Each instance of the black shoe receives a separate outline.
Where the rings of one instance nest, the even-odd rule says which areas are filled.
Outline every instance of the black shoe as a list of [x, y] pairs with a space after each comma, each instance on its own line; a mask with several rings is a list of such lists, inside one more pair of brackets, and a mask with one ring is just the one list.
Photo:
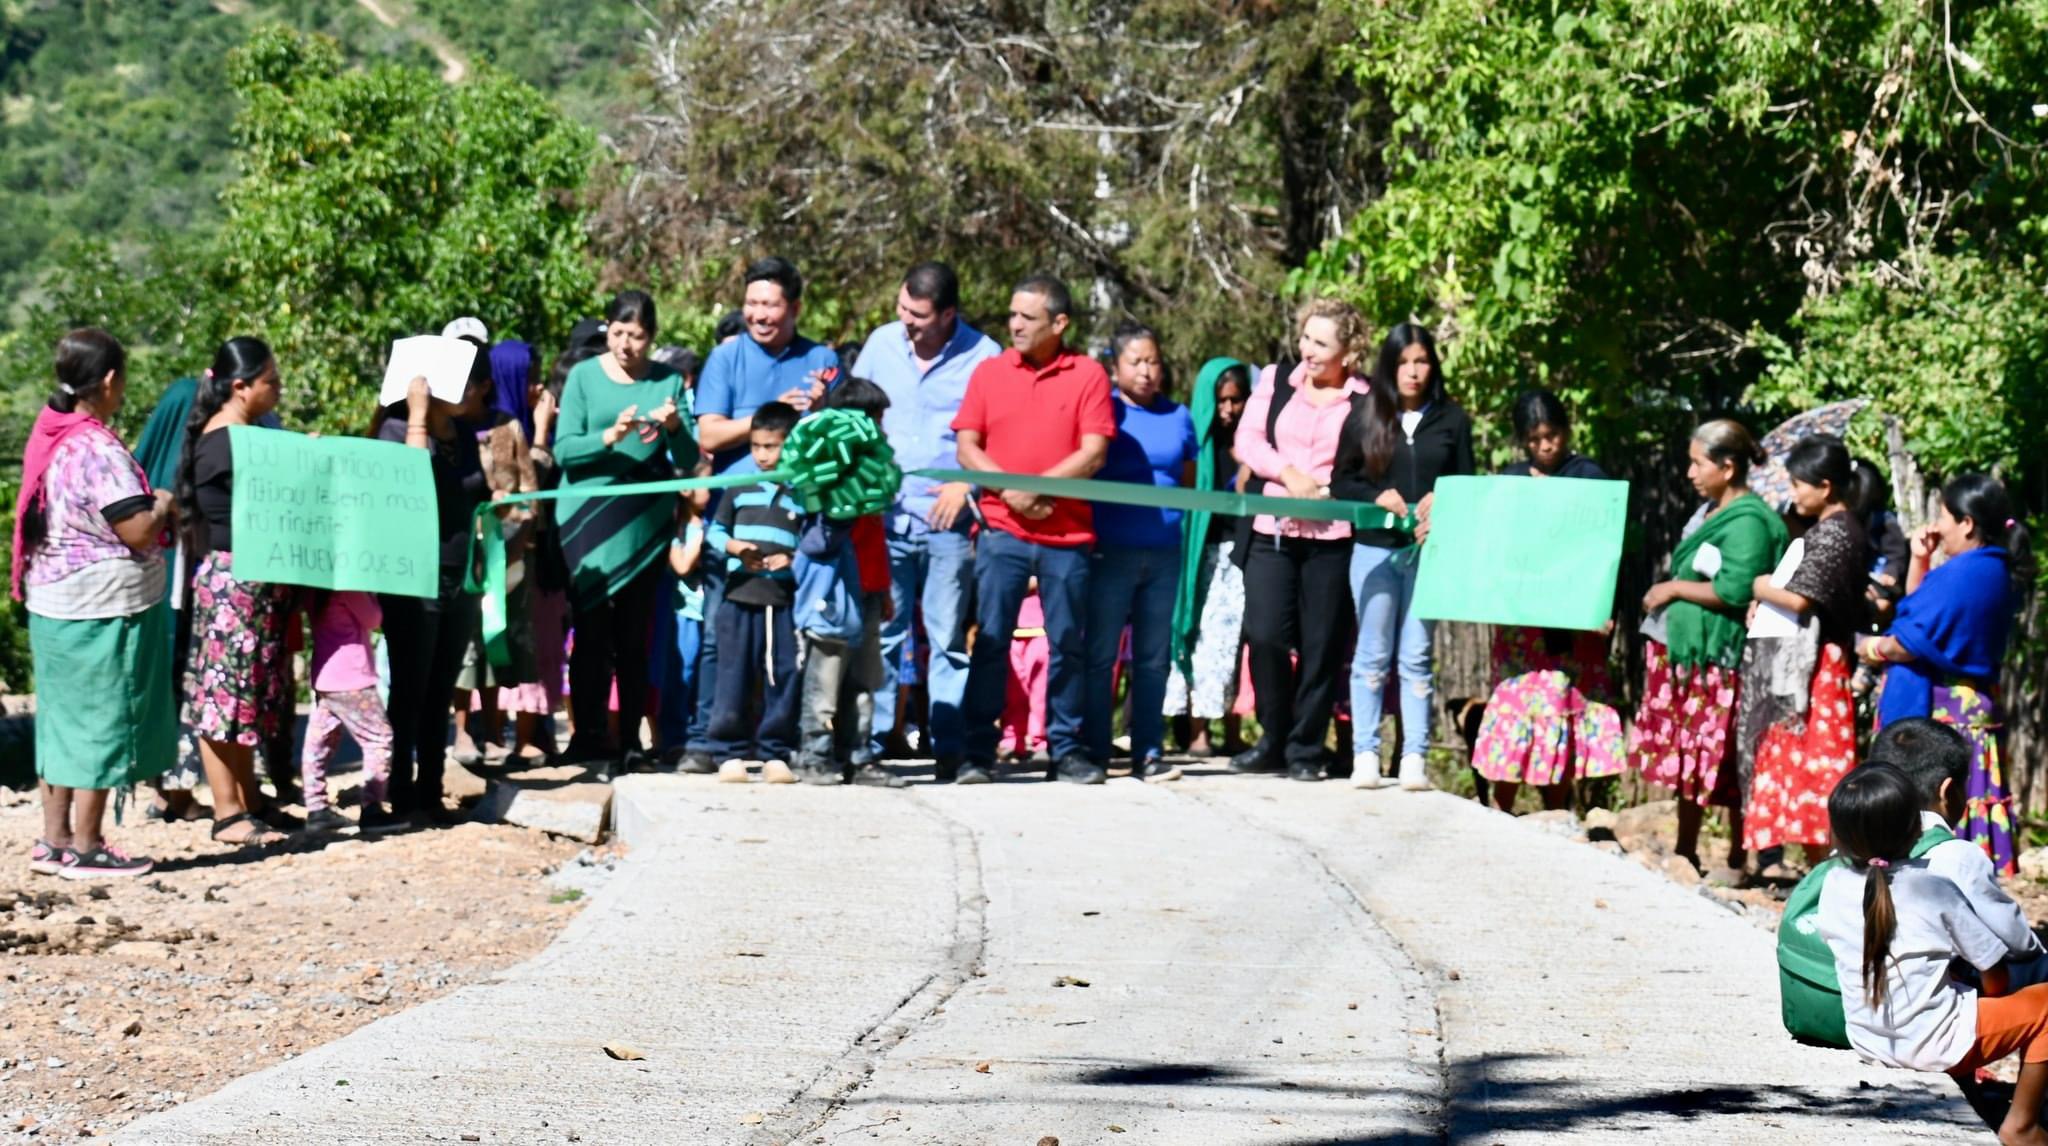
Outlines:
[[362, 808], [357, 822], [359, 833], [363, 835], [381, 834], [403, 830], [410, 826], [406, 818], [395, 815], [377, 804]]
[[1047, 778], [1082, 785], [1099, 785], [1106, 782], [1107, 770], [1081, 754], [1072, 754], [1061, 759], [1055, 767], [1048, 770]]
[[1149, 756], [1137, 764], [1132, 771], [1132, 776], [1147, 782], [1167, 782], [1181, 779], [1183, 774], [1181, 769], [1156, 756]]
[[627, 750], [611, 764], [611, 776], [639, 773], [652, 773], [655, 769], [653, 759], [645, 752], [637, 748]]
[[878, 763], [873, 762], [854, 767], [845, 776], [845, 782], [853, 785], [898, 788], [907, 787], [906, 781]]
[[1319, 763], [1311, 762], [1299, 762], [1288, 764], [1287, 773], [1290, 779], [1298, 781], [1315, 782], [1323, 779], [1322, 768]]
[[676, 767], [679, 772], [689, 774], [715, 774], [717, 770], [717, 763], [708, 752], [700, 750], [686, 750], [679, 756]]
[[320, 834], [343, 831], [356, 826], [355, 822], [332, 808], [322, 808], [308, 813], [305, 820], [306, 832]]
[[968, 785], [987, 784], [993, 782], [994, 777], [989, 767], [979, 763], [967, 762], [958, 766], [956, 773], [950, 778], [950, 782], [959, 785]]
[[451, 810], [438, 800], [434, 800], [424, 807], [413, 811], [410, 815], [414, 822], [426, 827], [447, 827], [466, 822], [467, 817], [458, 811]]
[[1267, 753], [1260, 744], [1253, 747], [1231, 758], [1227, 766], [1229, 772], [1240, 774], [1266, 774], [1282, 772], [1286, 767], [1284, 761]]
[[934, 781], [940, 783], [955, 783], [962, 764], [961, 758], [956, 756], [945, 756], [936, 759], [934, 769]]

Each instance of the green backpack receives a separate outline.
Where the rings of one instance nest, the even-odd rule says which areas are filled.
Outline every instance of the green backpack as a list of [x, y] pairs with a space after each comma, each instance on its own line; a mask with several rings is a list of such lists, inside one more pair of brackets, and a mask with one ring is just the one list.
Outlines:
[[[1839, 856], [1820, 863], [1796, 885], [1786, 902], [1778, 931], [1777, 958], [1780, 970], [1782, 1020], [1788, 1032], [1798, 1041], [1842, 1049], [1849, 1049], [1842, 996], [1833, 954], [1820, 934], [1815, 920], [1825, 876], [1844, 862]], [[1935, 846], [1957, 838], [1946, 827], [1928, 828], [1911, 849], [1911, 858], [1920, 858]]]

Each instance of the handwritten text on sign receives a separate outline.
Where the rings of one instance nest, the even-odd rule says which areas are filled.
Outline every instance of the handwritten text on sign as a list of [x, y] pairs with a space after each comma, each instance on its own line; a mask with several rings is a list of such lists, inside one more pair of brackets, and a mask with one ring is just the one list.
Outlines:
[[437, 592], [438, 517], [428, 452], [394, 443], [354, 438], [313, 438], [289, 432], [237, 425], [230, 430], [234, 469], [232, 525], [236, 576], [246, 580], [429, 597]]
[[1627, 514], [1628, 484], [1622, 481], [1504, 477], [1445, 477], [1436, 483], [1430, 531], [1424, 546], [1412, 609], [1422, 618], [1597, 631], [1611, 618]]

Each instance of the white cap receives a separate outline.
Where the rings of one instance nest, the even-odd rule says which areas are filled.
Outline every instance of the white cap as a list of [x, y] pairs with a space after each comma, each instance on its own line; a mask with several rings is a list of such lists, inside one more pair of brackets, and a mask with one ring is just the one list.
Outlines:
[[441, 330], [441, 337], [458, 338], [469, 337], [485, 343], [489, 342], [488, 329], [480, 319], [473, 316], [462, 316], [448, 323]]

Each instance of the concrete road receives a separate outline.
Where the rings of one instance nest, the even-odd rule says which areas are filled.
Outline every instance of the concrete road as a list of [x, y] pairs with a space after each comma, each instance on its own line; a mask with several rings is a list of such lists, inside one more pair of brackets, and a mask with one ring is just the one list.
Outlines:
[[[900, 791], [718, 785], [702, 778], [634, 776], [619, 783], [618, 819], [633, 855], [565, 934], [536, 960], [128, 1128], [116, 1141], [159, 1144], [268, 1142], [919, 1143], [1317, 1144], [1589, 1140], [1736, 1143], [1991, 1141], [1944, 1079], [1862, 1067], [1850, 1054], [1798, 1047], [1780, 1033], [1769, 933], [1636, 865], [1449, 797], [1197, 774], [1160, 787], [1122, 779], [1092, 790], [1029, 781]], [[644, 1060], [613, 1061], [604, 1044], [630, 1044]]]

